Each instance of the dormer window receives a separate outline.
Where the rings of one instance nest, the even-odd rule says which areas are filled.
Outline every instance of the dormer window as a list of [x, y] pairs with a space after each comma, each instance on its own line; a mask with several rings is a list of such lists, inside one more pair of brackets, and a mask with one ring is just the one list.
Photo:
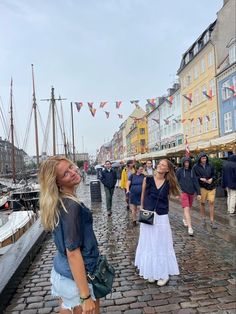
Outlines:
[[189, 61], [190, 57], [189, 56], [189, 52], [185, 57], [185, 63], [186, 65]]
[[193, 51], [195, 56], [198, 52], [198, 42], [194, 47], [194, 50]]
[[205, 32], [207, 33], [205, 34], [203, 40], [204, 44], [206, 44], [209, 40], [210, 39], [209, 36], [209, 32]]
[[229, 48], [229, 63], [231, 64], [235, 62], [236, 62], [236, 40]]

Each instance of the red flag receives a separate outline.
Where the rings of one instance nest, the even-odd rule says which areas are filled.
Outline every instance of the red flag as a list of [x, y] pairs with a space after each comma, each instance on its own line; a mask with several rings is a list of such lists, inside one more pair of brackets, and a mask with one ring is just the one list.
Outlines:
[[83, 105], [83, 103], [81, 102], [75, 102], [76, 107], [78, 112], [79, 112]]
[[108, 102], [100, 102], [100, 108], [103, 108], [107, 103]]
[[188, 142], [187, 137], [186, 135], [185, 146], [185, 156], [188, 157], [190, 156], [190, 151]]
[[108, 120], [110, 113], [110, 112], [105, 111], [106, 117]]
[[91, 109], [93, 108], [93, 102], [88, 102], [88, 106], [90, 110]]
[[123, 115], [122, 114], [118, 114], [119, 119], [123, 119]]
[[94, 117], [96, 113], [96, 109], [94, 108], [90, 108], [90, 111], [93, 117]]
[[183, 94], [182, 96], [190, 102], [192, 102], [192, 93], [189, 93], [189, 95]]
[[119, 109], [122, 103], [122, 101], [116, 101], [116, 108]]
[[212, 100], [212, 90], [211, 90], [207, 93], [206, 91], [202, 91], [203, 95], [205, 96], [210, 100]]
[[147, 99], [148, 104], [154, 106], [156, 105], [156, 99], [154, 98], [152, 99]]
[[183, 123], [187, 120], [185, 119], [183, 119], [182, 118], [181, 123]]

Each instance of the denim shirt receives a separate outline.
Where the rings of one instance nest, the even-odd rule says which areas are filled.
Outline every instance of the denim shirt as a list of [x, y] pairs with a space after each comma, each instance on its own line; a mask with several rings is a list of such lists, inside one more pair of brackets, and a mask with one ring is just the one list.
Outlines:
[[86, 272], [93, 272], [98, 260], [99, 253], [97, 241], [93, 229], [93, 222], [92, 215], [89, 209], [82, 203], [79, 204], [71, 199], [67, 198], [63, 198], [63, 202], [67, 211], [66, 213], [60, 204], [59, 211], [59, 222], [57, 226], [53, 231], [53, 235], [55, 244], [57, 249], [57, 253], [55, 257], [53, 263], [55, 271], [65, 277], [69, 278], [73, 280], [73, 276], [71, 272], [67, 257], [66, 250], [72, 251], [78, 248], [80, 248], [83, 259], [85, 266]]

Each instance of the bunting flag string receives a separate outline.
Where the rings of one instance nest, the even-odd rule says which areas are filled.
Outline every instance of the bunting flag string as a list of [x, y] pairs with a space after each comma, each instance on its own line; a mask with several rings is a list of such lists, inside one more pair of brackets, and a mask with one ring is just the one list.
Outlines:
[[75, 102], [76, 107], [78, 112], [80, 111], [83, 105], [83, 103], [81, 102]]
[[170, 97], [166, 97], [165, 99], [171, 107], [173, 103], [173, 96], [168, 96]]
[[181, 122], [181, 123], [185, 123], [186, 119], [182, 119]]
[[210, 119], [209, 115], [206, 115], [206, 117], [209, 123]]
[[119, 109], [122, 103], [122, 101], [116, 101], [116, 108]]
[[135, 105], [136, 108], [140, 107], [139, 106], [139, 100], [131, 100], [130, 103]]
[[89, 109], [93, 109], [93, 102], [88, 102], [88, 105]]
[[187, 137], [186, 135], [185, 146], [185, 156], [188, 157], [190, 156], [190, 152], [189, 145], [187, 138]]
[[183, 94], [182, 96], [186, 99], [191, 103], [192, 101], [192, 93], [187, 94], [189, 95]]
[[160, 120], [158, 119], [152, 118], [152, 120], [156, 122], [158, 124], [160, 124]]
[[234, 95], [236, 91], [235, 92], [235, 88], [232, 84], [231, 86], [227, 87], [229, 86], [226, 86], [225, 89], [231, 91]]
[[110, 112], [105, 111], [106, 117], [108, 120], [110, 113]]
[[150, 99], [147, 99], [147, 103], [152, 106], [155, 106], [156, 104], [156, 99], [154, 98]]
[[104, 108], [104, 106], [108, 103], [106, 102], [100, 102], [100, 108]]
[[123, 119], [123, 115], [122, 114], [118, 114], [119, 119]]
[[212, 90], [209, 90], [208, 94], [206, 91], [202, 91], [203, 95], [209, 99], [210, 100], [212, 100]]
[[195, 119], [193, 118], [192, 118], [187, 119], [191, 122]]
[[166, 125], [169, 125], [170, 121], [167, 119], [163, 119]]
[[95, 117], [96, 112], [96, 108], [91, 108], [89, 109], [93, 117]]
[[202, 126], [202, 117], [198, 117], [198, 120]]

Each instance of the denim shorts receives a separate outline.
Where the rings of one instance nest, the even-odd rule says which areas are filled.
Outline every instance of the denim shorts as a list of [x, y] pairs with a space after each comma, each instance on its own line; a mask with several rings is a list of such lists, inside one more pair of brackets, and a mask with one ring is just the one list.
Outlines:
[[[62, 308], [71, 310], [75, 307], [80, 305], [80, 292], [74, 280], [65, 277], [56, 272], [54, 268], [52, 268], [50, 281], [51, 281], [52, 286], [51, 291], [53, 296], [62, 298], [62, 302], [61, 306]], [[91, 284], [88, 284], [91, 297], [95, 302], [96, 299], [94, 295], [93, 290], [93, 289]]]

